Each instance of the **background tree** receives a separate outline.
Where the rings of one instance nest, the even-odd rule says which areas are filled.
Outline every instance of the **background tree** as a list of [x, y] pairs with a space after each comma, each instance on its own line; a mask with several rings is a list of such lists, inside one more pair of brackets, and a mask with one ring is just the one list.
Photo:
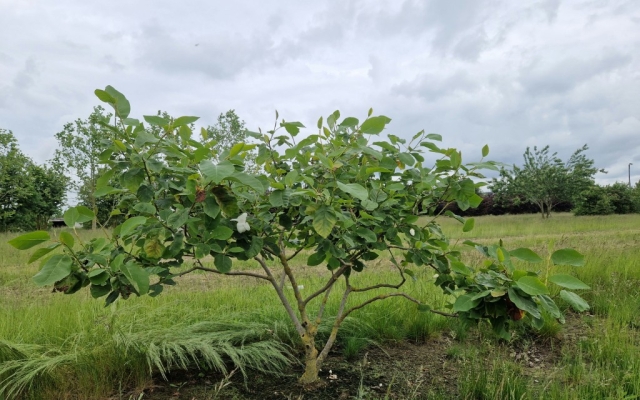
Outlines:
[[[99, 158], [102, 152], [111, 144], [114, 137], [113, 131], [106, 128], [112, 115], [105, 113], [104, 108], [97, 106], [86, 120], [78, 119], [72, 123], [66, 124], [61, 132], [56, 133], [56, 138], [60, 147], [56, 152], [55, 158], [68, 168], [76, 177], [71, 186], [79, 192], [84, 185], [83, 193], [87, 196], [86, 200], [94, 214], [99, 214], [94, 194], [99, 176]], [[92, 229], [96, 229], [97, 217], [92, 220]]]
[[549, 217], [551, 212], [558, 204], [575, 200], [579, 194], [594, 184], [594, 176], [596, 172], [605, 172], [594, 167], [594, 161], [587, 158], [584, 152], [589, 149], [586, 144], [581, 148], [575, 151], [566, 163], [559, 158], [556, 153], [550, 154], [548, 145], [541, 149], [534, 147], [532, 152], [528, 147], [523, 155], [524, 165], [520, 167], [514, 165], [511, 169], [500, 169], [500, 178], [492, 180], [491, 189], [495, 194], [499, 203], [511, 202], [516, 204], [521, 201], [536, 204], [543, 218]]
[[[232, 146], [238, 143], [248, 143], [251, 138], [247, 134], [246, 126], [244, 121], [240, 119], [235, 110], [231, 109], [226, 112], [219, 115], [216, 123], [207, 127], [203, 132], [203, 140], [211, 145], [216, 151], [212, 159], [216, 161], [224, 157], [225, 152], [228, 152]], [[256, 172], [257, 166], [255, 160], [257, 155], [254, 149], [244, 152], [244, 161], [245, 167], [248, 172]]]
[[33, 193], [33, 189], [27, 172], [33, 162], [20, 151], [17, 140], [11, 131], [0, 129], [0, 229], [5, 231], [12, 228], [19, 228], [22, 224], [21, 220], [25, 217], [17, 211], [28, 202], [29, 195]]
[[60, 165], [53, 162], [49, 165], [38, 165], [20, 151], [17, 141], [11, 131], [0, 130], [0, 229], [4, 230], [15, 229], [46, 229], [50, 218], [60, 212], [60, 208], [66, 198], [67, 180]]
[[[245, 153], [257, 146], [237, 142], [214, 164], [211, 148], [192, 138], [189, 125], [198, 119], [187, 116], [169, 120], [145, 116], [145, 122], [162, 128], [158, 135], [150, 134], [139, 121], [121, 116], [123, 96], [111, 87], [95, 91], [99, 98], [113, 106], [121, 121], [117, 129], [124, 132], [102, 156], [108, 169], [101, 179], [118, 178], [122, 189], [100, 185], [97, 190], [102, 196], [122, 191], [121, 202], [129, 217], [106, 236], [85, 241], [63, 231], [52, 246], [39, 249], [30, 259], [34, 260], [61, 246], [64, 252], [48, 257], [33, 280], [39, 285], [53, 285], [55, 290], [73, 294], [88, 285], [94, 298], [106, 296], [106, 304], [133, 294], [157, 296], [176, 278], [197, 271], [233, 276], [249, 276], [272, 286], [300, 338], [304, 354], [305, 371], [300, 380], [304, 385], [314, 383], [346, 317], [372, 303], [397, 296], [417, 304], [421, 311], [459, 317], [471, 322], [488, 319], [498, 334], [509, 339], [508, 328], [517, 320], [539, 328], [544, 324], [542, 309], [558, 320], [563, 317], [537, 273], [515, 269], [510, 257], [540, 263], [543, 259], [529, 249], [506, 250], [502, 245], [489, 246], [466, 242], [488, 258], [477, 270], [462, 263], [461, 254], [449, 241], [436, 222], [436, 211], [442, 202], [455, 202], [462, 210], [477, 206], [481, 201], [472, 178], [483, 178], [477, 168], [494, 167], [494, 162], [463, 163], [460, 151], [438, 147], [439, 135], [418, 132], [409, 143], [393, 135], [373, 142], [391, 120], [385, 116], [369, 116], [362, 122], [351, 116], [340, 121], [339, 111], [318, 122], [318, 132], [293, 143], [303, 124], [283, 121], [265, 134], [250, 133], [260, 141], [257, 162], [263, 172], [257, 176], [244, 172]], [[416, 277], [411, 266], [432, 268], [438, 275], [435, 283], [454, 299], [448, 312], [434, 309], [401, 290], [408, 277]], [[588, 287], [572, 276], [549, 274], [551, 264], [583, 265], [583, 257], [573, 250], [561, 249], [549, 256], [544, 280], [571, 289]], [[325, 282], [303, 294], [297, 283], [299, 270], [292, 261], [296, 256], [306, 259], [307, 266], [325, 266]], [[366, 263], [383, 255], [396, 273], [396, 282], [381, 277], [379, 284], [360, 286], [354, 275], [370, 272]], [[27, 249], [51, 239], [47, 232], [34, 232], [9, 241], [16, 248]], [[64, 212], [65, 222], [70, 226], [95, 218], [91, 210], [79, 205]], [[562, 289], [559, 295], [580, 312], [590, 308], [577, 294]], [[331, 320], [331, 332], [324, 343], [318, 343], [318, 329], [322, 321]], [[325, 305], [334, 291], [339, 291], [340, 305], [331, 317]], [[423, 147], [439, 156], [434, 166], [424, 167]], [[446, 213], [461, 222], [465, 232], [472, 229], [475, 221]], [[234, 260], [247, 261], [242, 269], [233, 270]], [[213, 267], [204, 266], [203, 259], [213, 258]], [[481, 152], [484, 158], [490, 150], [485, 145]], [[287, 296], [288, 285], [294, 296]]]

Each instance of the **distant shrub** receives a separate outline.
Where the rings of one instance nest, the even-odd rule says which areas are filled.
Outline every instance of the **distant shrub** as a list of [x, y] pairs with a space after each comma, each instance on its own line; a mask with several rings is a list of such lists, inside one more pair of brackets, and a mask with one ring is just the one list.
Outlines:
[[578, 216], [585, 215], [604, 215], [613, 214], [616, 210], [610, 194], [606, 188], [596, 185], [595, 185], [590, 188], [580, 193], [577, 197], [575, 202], [575, 206], [573, 210], [574, 214]]

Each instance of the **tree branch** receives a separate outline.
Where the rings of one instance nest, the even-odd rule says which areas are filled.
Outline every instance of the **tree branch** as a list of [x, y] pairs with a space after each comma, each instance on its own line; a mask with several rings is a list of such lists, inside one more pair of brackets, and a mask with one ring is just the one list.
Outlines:
[[202, 266], [200, 259], [196, 261], [201, 265], [195, 266], [189, 269], [178, 274], [173, 275], [176, 277], [180, 277], [190, 273], [194, 271], [204, 271], [221, 275], [238, 276], [247, 276], [265, 280], [270, 281], [270, 279], [268, 276], [262, 275], [255, 273], [239, 271], [234, 271], [223, 273], [215, 269], [209, 268]]
[[263, 259], [259, 257], [253, 258], [260, 264], [265, 271], [268, 276], [268, 280], [271, 282], [287, 313], [294, 324], [297, 332], [302, 336], [305, 334], [305, 330], [296, 314], [291, 305], [284, 294], [283, 288], [281, 288]]
[[305, 299], [304, 298], [303, 304], [306, 306], [311, 300], [320, 295], [332, 286], [334, 285], [337, 280], [346, 270], [350, 266], [347, 264], [343, 264], [335, 273], [333, 273], [331, 277], [324, 286], [316, 291], [310, 295]]

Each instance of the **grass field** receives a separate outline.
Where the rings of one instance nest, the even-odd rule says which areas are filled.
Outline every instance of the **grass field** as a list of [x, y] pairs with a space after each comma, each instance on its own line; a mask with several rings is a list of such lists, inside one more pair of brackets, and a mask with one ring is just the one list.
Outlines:
[[[53, 399], [188, 399], [351, 398], [428, 399], [640, 399], [640, 215], [589, 217], [556, 214], [546, 221], [535, 215], [476, 218], [475, 230], [463, 234], [457, 221], [442, 220], [444, 228], [453, 241], [469, 239], [490, 244], [502, 239], [507, 248], [529, 247], [544, 256], [552, 249], [572, 247], [586, 255], [586, 267], [566, 269], [592, 287], [581, 295], [593, 306], [589, 313], [574, 315], [560, 299], [556, 299], [569, 315], [565, 326], [549, 319], [540, 332], [519, 328], [512, 342], [501, 342], [484, 324], [467, 330], [456, 320], [417, 311], [415, 305], [396, 298], [378, 302], [356, 313], [345, 323], [336, 348], [325, 369], [332, 369], [337, 378], [315, 392], [302, 392], [296, 385], [298, 341], [274, 292], [267, 285], [252, 278], [221, 277], [204, 274], [191, 274], [157, 298], [132, 298], [103, 308], [103, 300], [93, 300], [87, 291], [69, 297], [36, 287], [29, 279], [37, 272], [38, 264], [26, 265], [30, 252], [19, 252], [5, 243], [14, 236], [0, 234], [0, 389], [0, 398]], [[434, 286], [430, 271], [423, 271], [405, 287], [409, 293], [438, 308], [450, 301]], [[324, 281], [322, 267], [306, 267], [301, 255], [296, 267], [303, 278], [298, 282], [310, 291]], [[354, 278], [371, 284], [393, 274], [387, 260], [377, 260], [368, 265], [369, 273]], [[473, 251], [467, 251], [468, 261], [480, 260]], [[336, 310], [339, 290], [328, 306]]]

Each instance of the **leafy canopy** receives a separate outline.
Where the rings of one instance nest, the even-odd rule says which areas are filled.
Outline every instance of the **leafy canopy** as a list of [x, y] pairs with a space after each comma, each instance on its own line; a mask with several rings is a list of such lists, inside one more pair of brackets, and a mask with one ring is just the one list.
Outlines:
[[[542, 259], [528, 248], [510, 252], [502, 246], [488, 246], [467, 242], [488, 258], [478, 269], [464, 264], [459, 250], [449, 243], [436, 221], [441, 204], [455, 202], [462, 210], [477, 206], [481, 202], [474, 179], [482, 179], [481, 168], [496, 168], [493, 162], [464, 163], [460, 150], [439, 147], [440, 135], [419, 132], [409, 141], [389, 133], [387, 140], [380, 136], [391, 118], [370, 113], [363, 121], [353, 117], [341, 118], [339, 111], [318, 120], [316, 133], [299, 138], [303, 123], [280, 120], [270, 131], [245, 132], [259, 143], [236, 143], [218, 157], [214, 142], [194, 140], [191, 125], [198, 117], [165, 118], [160, 116], [144, 116], [145, 123], [159, 129], [147, 129], [142, 122], [128, 117], [128, 102], [117, 96], [107, 97], [106, 91], [95, 91], [102, 100], [112, 105], [120, 122], [117, 126], [102, 123], [115, 137], [99, 159], [106, 168], [97, 185], [96, 197], [120, 192], [121, 201], [112, 213], [126, 217], [107, 238], [95, 238], [88, 242], [62, 235], [51, 245], [35, 252], [32, 261], [63, 245], [64, 253], [45, 259], [41, 272], [34, 279], [39, 286], [53, 284], [56, 290], [71, 294], [88, 285], [93, 297], [106, 297], [106, 304], [133, 294], [157, 296], [178, 277], [197, 269], [219, 274], [251, 276], [271, 283], [305, 345], [305, 371], [302, 382], [312, 382], [335, 339], [339, 326], [349, 314], [373, 302], [398, 295], [418, 304], [420, 309], [474, 320], [489, 319], [498, 333], [506, 338], [510, 322], [522, 319], [535, 326], [541, 326], [543, 308], [556, 318], [562, 318], [544, 282], [535, 273], [515, 268], [510, 257], [536, 263]], [[416, 277], [413, 268], [428, 267], [438, 273], [435, 283], [452, 296], [451, 313], [440, 312], [400, 291], [407, 278]], [[296, 284], [296, 270], [289, 262], [304, 250], [307, 265], [327, 268], [326, 284], [305, 297]], [[331, 289], [340, 278], [345, 288], [330, 337], [320, 352], [316, 348], [315, 337]], [[354, 274], [368, 272], [367, 262], [384, 256], [397, 272], [397, 282], [383, 281], [371, 287], [355, 287], [349, 279]], [[69, 226], [93, 219], [93, 211], [81, 206], [66, 211], [65, 220]], [[581, 255], [567, 250], [551, 255], [547, 263], [581, 265]], [[47, 233], [14, 239], [13, 246], [24, 249], [41, 243]], [[257, 149], [256, 163], [263, 171], [257, 174], [245, 172], [246, 153]], [[348, 300], [350, 293], [388, 290], [356, 305]], [[572, 289], [580, 286], [578, 279], [555, 277], [551, 282]], [[577, 309], [584, 309], [583, 300], [571, 291], [562, 296]], [[460, 221], [464, 232], [474, 229], [474, 220], [446, 213]], [[234, 270], [235, 260], [252, 260], [256, 269]], [[322, 298], [317, 315], [310, 316], [309, 303]], [[284, 295], [285, 278], [294, 292], [294, 301]], [[483, 158], [490, 152], [486, 145], [481, 152]], [[107, 185], [114, 178], [120, 187]]]

